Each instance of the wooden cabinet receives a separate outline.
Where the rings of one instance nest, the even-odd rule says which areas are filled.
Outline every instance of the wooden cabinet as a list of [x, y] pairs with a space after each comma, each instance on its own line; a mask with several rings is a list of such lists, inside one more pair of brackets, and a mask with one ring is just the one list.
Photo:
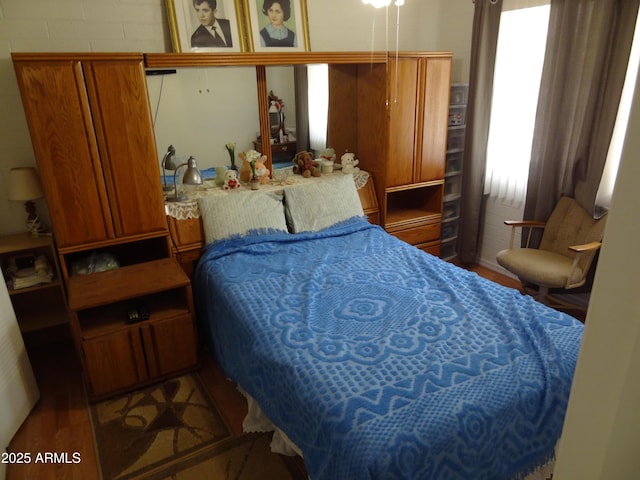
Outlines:
[[[90, 398], [96, 400], [197, 366], [197, 357], [193, 302], [190, 281], [171, 254], [164, 202], [142, 54], [21, 54], [12, 55], [36, 158], [56, 239], [61, 275], [66, 285], [71, 330], [81, 362]], [[75, 265], [106, 253], [117, 260], [117, 268], [88, 274], [85, 268], [78, 274]], [[149, 317], [131, 324], [128, 313], [142, 306], [148, 309]]]
[[[53, 238], [49, 236], [33, 237], [26, 233], [22, 233], [0, 237], [0, 264], [5, 278], [8, 282], [8, 291], [21, 332], [25, 335], [38, 331], [46, 331], [45, 335], [50, 336], [50, 328], [68, 324], [64, 287], [63, 285]], [[23, 257], [32, 255], [38, 257], [43, 255], [49, 264], [52, 274], [51, 280], [31, 286], [16, 289], [11, 280], [11, 272], [10, 261], [12, 257]]]
[[122, 241], [132, 237], [166, 235], [167, 230], [151, 114], [147, 94], [143, 57], [139, 54], [12, 54], [13, 60], [36, 158], [58, 247], [63, 252], [74, 247], [89, 248], [93, 244]]
[[[96, 399], [194, 368], [197, 364], [196, 337], [194, 326], [194, 308], [190, 281], [174, 258], [166, 258], [85, 276], [74, 276], [69, 279], [68, 287], [71, 324], [81, 357], [90, 397]], [[149, 317], [135, 323], [130, 323], [129, 312], [142, 306], [148, 309]]]
[[[391, 58], [387, 68], [359, 68], [356, 77], [358, 132], [358, 148], [361, 168], [372, 172], [381, 211], [381, 223], [388, 232], [433, 254], [439, 254], [444, 180], [451, 64], [451, 53], [404, 53], [395, 58]], [[386, 98], [381, 97], [381, 92], [385, 92]]]

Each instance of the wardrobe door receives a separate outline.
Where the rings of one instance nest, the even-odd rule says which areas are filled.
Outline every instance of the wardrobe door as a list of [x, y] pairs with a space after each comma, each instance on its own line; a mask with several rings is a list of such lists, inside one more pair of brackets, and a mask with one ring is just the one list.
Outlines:
[[416, 118], [418, 75], [418, 60], [401, 58], [389, 62], [388, 80], [390, 84], [388, 102], [388, 108], [390, 117], [388, 137], [389, 141], [386, 175], [386, 187], [393, 187], [412, 184], [414, 180], [413, 176], [416, 145]]
[[446, 148], [451, 72], [451, 58], [428, 58], [422, 59], [420, 81], [423, 86], [420, 90], [423, 96], [420, 106], [421, 112], [419, 116], [421, 120], [418, 131], [422, 133], [420, 149], [416, 163], [416, 171], [414, 177], [416, 182], [423, 182], [444, 179]]
[[97, 113], [94, 117], [94, 125], [97, 137], [101, 162], [109, 197], [111, 212], [117, 237], [125, 237], [166, 232], [167, 228], [159, 166], [142, 56], [124, 54], [110, 59], [100, 59], [83, 62], [83, 66], [92, 110]]
[[92, 113], [89, 105], [80, 62], [70, 59], [50, 60], [44, 59], [33, 59], [13, 60], [35, 155], [58, 247], [61, 248], [113, 238], [114, 232], [92, 120]]

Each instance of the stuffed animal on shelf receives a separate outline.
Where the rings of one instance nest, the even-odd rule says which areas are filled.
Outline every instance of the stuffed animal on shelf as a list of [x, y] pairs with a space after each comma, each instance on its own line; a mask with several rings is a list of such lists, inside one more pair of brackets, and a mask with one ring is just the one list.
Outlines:
[[255, 167], [256, 177], [259, 178], [260, 184], [264, 184], [268, 183], [270, 175], [265, 163], [267, 157], [263, 155], [260, 159], [256, 161]]
[[341, 156], [342, 170], [343, 174], [352, 174], [361, 170], [356, 166], [359, 164], [359, 160], [355, 159], [355, 153], [347, 152]]
[[239, 177], [240, 181], [247, 182], [251, 180], [252, 176], [252, 172], [251, 168], [250, 163], [243, 158], [244, 154], [240, 154], [240, 157], [244, 159], [240, 168], [240, 172]]
[[294, 165], [293, 170], [294, 173], [299, 174], [306, 178], [308, 178], [312, 176], [317, 177], [321, 176], [321, 171], [319, 163], [314, 160], [313, 155], [309, 152], [305, 151], [301, 151], [296, 154], [293, 160]]
[[321, 152], [320, 157], [321, 159], [328, 160], [328, 161], [335, 162], [336, 158], [335, 150], [332, 148], [326, 148]]
[[236, 189], [241, 187], [240, 182], [238, 179], [236, 170], [227, 170], [225, 173], [225, 178], [223, 188], [225, 190], [231, 190]]

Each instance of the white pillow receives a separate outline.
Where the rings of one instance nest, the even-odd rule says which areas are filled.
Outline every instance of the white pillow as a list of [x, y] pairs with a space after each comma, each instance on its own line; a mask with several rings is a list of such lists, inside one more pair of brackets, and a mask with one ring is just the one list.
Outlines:
[[250, 232], [258, 233], [287, 232], [287, 227], [284, 213], [283, 198], [281, 193], [250, 191], [227, 192], [223, 195], [213, 195], [202, 197], [197, 200], [203, 223], [206, 244], [225, 239], [242, 236]]
[[354, 217], [363, 217], [364, 214], [353, 176], [345, 174], [331, 178], [314, 180], [300, 185], [285, 186], [284, 191], [287, 218], [293, 232], [298, 233], [310, 231], [318, 231]]

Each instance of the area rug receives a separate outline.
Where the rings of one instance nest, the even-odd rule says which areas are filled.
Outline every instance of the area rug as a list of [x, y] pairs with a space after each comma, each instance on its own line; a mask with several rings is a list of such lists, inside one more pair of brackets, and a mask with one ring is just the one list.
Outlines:
[[252, 434], [233, 437], [197, 374], [189, 374], [143, 389], [91, 405], [91, 414], [100, 467], [103, 480], [122, 480], [137, 479], [154, 480], [229, 479], [248, 480], [258, 478], [271, 478], [285, 480], [297, 480], [305, 478], [289, 459], [272, 453], [269, 448], [270, 434]]

